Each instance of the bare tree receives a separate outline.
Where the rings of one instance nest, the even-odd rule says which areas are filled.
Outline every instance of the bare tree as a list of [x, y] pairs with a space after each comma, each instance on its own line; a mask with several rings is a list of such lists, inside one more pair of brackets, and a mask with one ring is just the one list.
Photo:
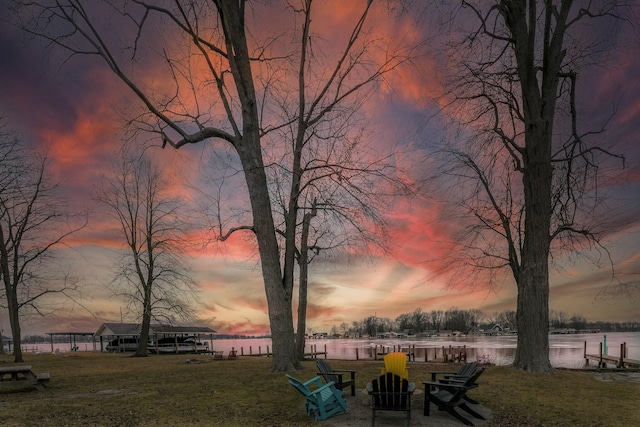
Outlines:
[[[43, 38], [72, 55], [86, 55], [100, 58], [143, 104], [147, 111], [133, 120], [145, 130], [156, 134], [164, 146], [178, 148], [211, 140], [218, 140], [229, 144], [239, 157], [249, 196], [253, 224], [241, 228], [250, 231], [256, 236], [267, 299], [274, 357], [271, 369], [291, 371], [299, 366], [295, 353], [293, 322], [290, 292], [284, 283], [260, 140], [259, 100], [252, 70], [252, 59], [264, 59], [269, 40], [262, 45], [248, 36], [245, 5], [246, 0], [232, 1], [219, 0], [183, 2], [134, 0], [129, 2], [85, 2], [78, 0], [67, 0], [52, 2], [42, 1], [15, 1], [17, 8], [15, 16], [26, 31]], [[154, 87], [145, 80], [144, 67], [150, 67], [168, 77], [168, 87]], [[112, 37], [117, 27], [117, 37]]]
[[109, 215], [117, 221], [126, 243], [126, 254], [122, 256], [117, 276], [112, 283], [117, 294], [125, 298], [130, 309], [138, 314], [141, 321], [140, 338], [135, 356], [146, 356], [150, 325], [152, 320], [170, 324], [174, 319], [190, 320], [193, 316], [193, 308], [195, 285], [189, 274], [189, 269], [183, 257], [185, 247], [189, 246], [186, 237], [188, 229], [185, 220], [184, 201], [172, 195], [169, 180], [146, 150], [123, 150], [110, 176], [105, 176], [98, 192], [98, 200], [109, 208]]
[[[333, 47], [321, 42], [322, 37], [316, 36], [312, 25], [316, 1], [304, 0], [294, 12], [300, 16], [301, 30], [296, 34], [299, 52], [289, 58], [292, 64], [291, 79], [298, 82], [294, 93], [288, 79], [270, 82], [269, 87], [280, 107], [281, 126], [276, 126], [276, 139], [289, 143], [284, 155], [270, 171], [272, 175], [274, 208], [282, 222], [276, 226], [283, 239], [284, 282], [293, 291], [295, 264], [298, 264], [298, 307], [296, 344], [299, 358], [304, 359], [309, 263], [322, 252], [353, 244], [357, 241], [384, 246], [386, 234], [382, 213], [384, 197], [395, 191], [408, 193], [408, 187], [399, 179], [389, 157], [376, 158], [369, 137], [361, 130], [360, 109], [370, 93], [380, 85], [383, 78], [408, 61], [412, 46], [382, 42], [365, 27], [374, 2], [364, 3], [336, 58], [319, 52], [332, 52]], [[373, 56], [381, 52], [386, 52], [383, 61], [372, 61]]]
[[588, 50], [584, 43], [585, 21], [610, 19], [609, 24], [614, 25], [622, 6], [615, 1], [595, 2], [566, 0], [552, 1], [503, 1], [490, 2], [463, 1], [467, 22], [477, 23], [453, 49], [455, 66], [450, 67], [452, 96], [449, 106], [464, 129], [463, 133], [455, 134], [467, 147], [451, 146], [445, 153], [451, 161], [445, 175], [457, 177], [455, 182], [464, 197], [456, 206], [459, 214], [475, 219], [458, 237], [458, 262], [482, 271], [480, 278], [487, 284], [498, 285], [507, 268], [518, 287], [517, 304], [518, 343], [514, 366], [530, 371], [550, 372], [548, 331], [549, 319], [549, 266], [553, 256], [586, 245], [602, 247], [592, 218], [597, 205], [595, 189], [598, 163], [611, 154], [601, 146], [593, 145], [590, 137], [603, 131], [605, 127], [581, 132], [576, 101], [578, 74], [598, 53], [596, 49]]
[[2, 279], [14, 346], [14, 362], [22, 362], [20, 317], [30, 311], [44, 316], [43, 302], [53, 296], [77, 297], [77, 279], [73, 279], [67, 272], [60, 271], [52, 251], [68, 237], [85, 226], [86, 220], [80, 225], [72, 225], [71, 217], [65, 213], [65, 204], [58, 190], [58, 184], [53, 181], [47, 171], [47, 159], [37, 152], [22, 145], [16, 136], [1, 125], [0, 130], [0, 275]]
[[[254, 14], [245, 13], [246, 0], [231, 2], [220, 0], [184, 2], [150, 2], [144, 1], [87, 3], [77, 0], [68, 0], [52, 3], [43, 0], [32, 2], [15, 0], [24, 6], [18, 12], [22, 27], [75, 55], [93, 55], [101, 58], [143, 103], [146, 110], [131, 121], [142, 129], [157, 134], [163, 145], [176, 148], [211, 140], [223, 141], [238, 156], [251, 207], [251, 223], [239, 225], [220, 232], [221, 240], [239, 230], [249, 230], [256, 237], [268, 306], [274, 356], [272, 370], [292, 370], [299, 367], [295, 350], [292, 305], [293, 276], [295, 261], [295, 231], [296, 214], [289, 217], [283, 257], [280, 251], [272, 211], [261, 138], [282, 126], [283, 122], [261, 123], [269, 113], [270, 85], [278, 80], [280, 62], [289, 61], [291, 45], [276, 46], [277, 36], [264, 35], [265, 27], [259, 28], [259, 20], [272, 6], [254, 2]], [[355, 51], [348, 44], [335, 69], [336, 73], [317, 87], [322, 104], [313, 106], [302, 103], [304, 110], [288, 117], [293, 123], [300, 118], [317, 122], [324, 119], [322, 111], [331, 112], [337, 104], [370, 82], [366, 76], [360, 83], [352, 84], [362, 68], [357, 64], [367, 64], [373, 67], [368, 74], [374, 79], [381, 74], [374, 61], [359, 61], [364, 50]], [[159, 57], [160, 61], [151, 64], [158, 73], [164, 72], [169, 81], [168, 88], [147, 85], [142, 67]], [[351, 35], [356, 39], [360, 36], [366, 16], [365, 12]], [[371, 48], [379, 40], [368, 40], [357, 48]], [[301, 127], [295, 137], [307, 138], [305, 129]], [[301, 9], [309, 9], [311, 1], [300, 2]], [[116, 40], [112, 36], [114, 28], [122, 28]], [[389, 62], [382, 60], [382, 67], [389, 68]], [[374, 3], [368, 0], [366, 10]], [[284, 11], [295, 10], [292, 5]], [[294, 182], [292, 192], [298, 191]], [[108, 15], [112, 21], [103, 20]]]

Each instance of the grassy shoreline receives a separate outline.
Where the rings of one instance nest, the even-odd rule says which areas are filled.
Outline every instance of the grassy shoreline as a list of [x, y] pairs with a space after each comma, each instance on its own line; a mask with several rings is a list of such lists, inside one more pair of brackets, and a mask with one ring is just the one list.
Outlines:
[[[127, 354], [78, 353], [25, 355], [25, 363], [33, 366], [34, 373], [49, 372], [51, 379], [45, 391], [9, 388], [0, 390], [0, 405], [3, 426], [193, 426], [197, 425], [246, 426], [303, 426], [320, 425], [307, 417], [301, 406], [303, 399], [287, 383], [282, 373], [269, 372], [271, 359], [259, 357], [243, 357], [238, 360], [213, 361], [209, 356], [169, 355], [134, 358]], [[640, 425], [640, 383], [597, 381], [591, 371], [558, 370], [553, 374], [530, 374], [507, 367], [490, 366], [480, 380], [480, 387], [470, 394], [493, 412], [493, 420], [486, 426], [625, 426]], [[382, 361], [355, 361], [331, 360], [333, 369], [357, 369], [357, 388], [361, 389], [379, 373]], [[429, 380], [429, 371], [458, 366], [419, 362], [410, 363], [411, 380], [421, 386], [420, 381]], [[295, 376], [305, 380], [315, 376], [316, 369], [314, 361], [307, 361]], [[15, 366], [10, 355], [0, 355], [0, 366]], [[421, 416], [422, 402], [415, 404], [415, 417]], [[185, 363], [188, 359], [202, 363]]]

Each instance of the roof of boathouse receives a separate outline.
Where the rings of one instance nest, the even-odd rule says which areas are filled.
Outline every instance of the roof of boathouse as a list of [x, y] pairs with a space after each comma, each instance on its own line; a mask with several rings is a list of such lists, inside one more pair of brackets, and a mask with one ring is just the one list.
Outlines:
[[[156, 324], [151, 324], [149, 331], [149, 335], [158, 334], [170, 335], [189, 334], [195, 335], [200, 334], [212, 334], [217, 332], [209, 327], [195, 326], [193, 325], [179, 326]], [[103, 323], [94, 334], [96, 336], [136, 336], [140, 335], [141, 325], [138, 323]]]

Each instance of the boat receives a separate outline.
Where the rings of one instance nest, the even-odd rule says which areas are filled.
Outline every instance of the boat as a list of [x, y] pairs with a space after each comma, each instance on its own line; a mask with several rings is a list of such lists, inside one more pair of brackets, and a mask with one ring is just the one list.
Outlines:
[[106, 347], [106, 351], [111, 352], [136, 352], [138, 345], [138, 338], [119, 338], [110, 341]]
[[151, 342], [148, 347], [150, 352], [161, 354], [192, 353], [202, 353], [209, 352], [209, 346], [207, 342], [203, 342], [197, 341], [192, 335], [187, 337], [167, 337], [158, 339], [157, 343]]

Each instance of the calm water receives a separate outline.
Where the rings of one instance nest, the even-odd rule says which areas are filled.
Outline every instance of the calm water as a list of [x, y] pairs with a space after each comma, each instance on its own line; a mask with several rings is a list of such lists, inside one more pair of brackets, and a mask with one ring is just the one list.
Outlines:
[[[467, 337], [440, 337], [411, 339], [413, 338], [392, 340], [382, 339], [369, 340], [347, 339], [329, 339], [307, 340], [307, 351], [312, 344], [320, 353], [326, 347], [328, 359], [337, 359], [356, 360], [356, 350], [360, 359], [373, 358], [373, 348], [383, 346], [392, 350], [394, 346], [404, 348], [415, 346], [416, 361], [424, 361], [426, 350], [429, 360], [434, 359], [434, 350], [441, 358], [442, 348], [466, 346], [468, 360], [480, 360], [499, 365], [511, 364], [514, 360], [517, 336], [493, 336], [481, 337], [469, 336]], [[608, 354], [618, 356], [620, 351], [620, 344], [627, 342], [627, 357], [640, 360], [640, 332], [561, 335], [550, 335], [550, 359], [553, 367], [574, 368], [584, 367], [584, 343], [587, 342], [587, 353], [596, 355], [599, 351], [599, 344], [604, 341], [605, 334], [608, 350]], [[250, 347], [252, 353], [258, 353], [259, 346], [262, 353], [266, 353], [266, 347], [271, 348], [271, 341], [267, 339], [252, 339], [250, 340], [213, 340], [214, 349], [227, 352], [233, 348], [239, 351], [243, 349], [244, 354], [249, 354]]]
[[[383, 346], [387, 349], [415, 347], [416, 361], [425, 361], [425, 353], [430, 361], [434, 358], [434, 350], [441, 358], [442, 348], [466, 346], [468, 360], [480, 360], [498, 365], [512, 364], [514, 358], [517, 336], [493, 336], [483, 337], [470, 336], [466, 337], [449, 337], [413, 338], [389, 340], [385, 339], [327, 339], [307, 340], [307, 352], [312, 344], [318, 352], [324, 351], [326, 345], [328, 359], [356, 360], [356, 350], [360, 359], [373, 359], [374, 348]], [[553, 367], [574, 368], [584, 367], [584, 343], [587, 342], [587, 353], [598, 354], [600, 344], [605, 338], [609, 355], [619, 356], [621, 343], [627, 343], [627, 357], [640, 360], [640, 332], [625, 332], [621, 333], [562, 335], [550, 335], [550, 357]], [[272, 349], [270, 339], [244, 339], [242, 340], [207, 340], [214, 350], [222, 350], [227, 354], [233, 348], [244, 354], [266, 353], [268, 347]], [[26, 344], [22, 346], [24, 352], [51, 352], [51, 344], [30, 345]], [[99, 350], [99, 342], [94, 349], [93, 343], [78, 343], [79, 351], [90, 351]], [[54, 344], [54, 351], [69, 352], [70, 344]]]

